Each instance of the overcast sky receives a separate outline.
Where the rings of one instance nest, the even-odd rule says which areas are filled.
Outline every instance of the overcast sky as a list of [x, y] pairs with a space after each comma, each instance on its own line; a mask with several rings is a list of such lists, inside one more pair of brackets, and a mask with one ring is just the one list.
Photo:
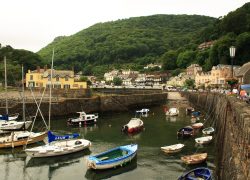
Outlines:
[[14, 48], [30, 50], [34, 52], [38, 51], [52, 41], [55, 37], [63, 35], [71, 35], [96, 23], [100, 22], [104, 22], [132, 17], [153, 15], [154, 14], [192, 14], [205, 15], [215, 17], [225, 16], [228, 12], [233, 11], [250, 0], [0, 0], [0, 43], [3, 45], [10, 45]]

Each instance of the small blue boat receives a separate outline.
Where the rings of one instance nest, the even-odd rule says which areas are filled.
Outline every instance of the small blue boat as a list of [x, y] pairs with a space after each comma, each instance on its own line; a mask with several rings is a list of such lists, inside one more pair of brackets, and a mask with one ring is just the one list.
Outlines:
[[177, 179], [180, 180], [196, 180], [200, 179], [207, 180], [212, 180], [212, 175], [211, 170], [207, 169], [209, 168], [202, 167], [198, 167], [198, 168], [192, 170], [184, 174]]
[[87, 164], [88, 168], [95, 169], [105, 169], [114, 168], [118, 166], [122, 166], [128, 162], [132, 162], [130, 161], [135, 157], [137, 152], [138, 146], [137, 144], [132, 144], [130, 145], [120, 146], [107, 151], [94, 156], [89, 156], [87, 160]]
[[178, 130], [177, 132], [177, 136], [179, 137], [183, 137], [183, 138], [192, 136], [193, 134], [194, 136], [194, 131], [192, 127], [191, 126], [188, 126], [184, 127]]
[[195, 117], [199, 117], [201, 114], [201, 112], [199, 111], [194, 111], [196, 112], [192, 112], [192, 116]]

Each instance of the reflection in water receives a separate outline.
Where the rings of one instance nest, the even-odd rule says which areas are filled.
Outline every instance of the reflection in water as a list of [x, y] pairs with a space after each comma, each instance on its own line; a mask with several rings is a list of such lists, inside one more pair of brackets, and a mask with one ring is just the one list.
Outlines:
[[136, 169], [137, 165], [137, 157], [135, 157], [131, 162], [124, 166], [106, 170], [96, 170], [88, 169], [85, 175], [86, 178], [89, 179], [97, 180], [101, 179], [105, 179], [110, 178], [117, 175], [131, 171], [135, 169]]
[[170, 122], [176, 122], [177, 118], [176, 116], [166, 116], [166, 120]]

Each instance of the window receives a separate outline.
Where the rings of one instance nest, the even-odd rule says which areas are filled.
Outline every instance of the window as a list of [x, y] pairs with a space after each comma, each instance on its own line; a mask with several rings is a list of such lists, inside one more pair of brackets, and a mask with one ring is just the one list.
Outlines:
[[59, 77], [57, 75], [56, 80], [57, 81], [59, 81]]
[[30, 80], [33, 80], [33, 75], [30, 75]]
[[69, 80], [67, 75], [65, 78], [65, 81], [68, 81]]

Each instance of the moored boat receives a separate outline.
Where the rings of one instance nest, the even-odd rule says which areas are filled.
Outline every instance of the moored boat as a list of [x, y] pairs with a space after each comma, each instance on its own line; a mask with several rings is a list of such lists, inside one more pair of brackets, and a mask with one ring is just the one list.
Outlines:
[[168, 116], [177, 116], [179, 114], [179, 110], [176, 108], [171, 108], [164, 113]]
[[78, 134], [68, 135], [61, 136], [57, 136], [48, 131], [48, 136], [49, 144], [32, 148], [26, 149], [25, 152], [28, 156], [33, 157], [48, 157], [57, 156], [74, 153], [90, 147], [91, 146], [91, 142], [85, 139], [72, 139], [70, 138], [75, 138], [79, 136]]
[[126, 163], [131, 161], [136, 155], [138, 147], [138, 145], [136, 144], [132, 144], [130, 145], [120, 146], [107, 151], [93, 156], [89, 156], [87, 159], [87, 164], [88, 168], [95, 169], [105, 169], [114, 168], [118, 166], [122, 166]]
[[201, 115], [201, 112], [199, 111], [194, 111], [196, 112], [192, 112], [192, 116], [195, 117], [197, 117]]
[[143, 124], [144, 124], [142, 120], [138, 118], [132, 118], [129, 122], [129, 123], [123, 126], [122, 129], [123, 132], [131, 133], [135, 133], [141, 131], [143, 128]]
[[209, 128], [204, 128], [202, 131], [202, 133], [206, 135], [210, 135], [214, 133], [214, 131], [215, 131], [213, 127], [207, 127]]
[[161, 147], [161, 150], [165, 153], [170, 153], [168, 154], [172, 153], [176, 153], [179, 152], [183, 149], [184, 145], [185, 144], [175, 144], [173, 145]]
[[142, 116], [147, 117], [148, 115], [149, 109], [144, 108], [140, 110], [135, 111], [137, 112], [136, 113], [141, 115]]
[[180, 180], [197, 180], [195, 179], [199, 180], [197, 179], [207, 180], [211, 180], [212, 178], [212, 174], [210, 169], [203, 167], [200, 167], [193, 169], [185, 173], [177, 179]]
[[191, 125], [193, 127], [191, 128], [198, 129], [203, 128], [203, 123], [195, 123]]
[[195, 141], [197, 144], [207, 144], [211, 142], [213, 138], [211, 137], [213, 136], [206, 136], [204, 137], [196, 138]]
[[193, 135], [194, 135], [194, 131], [192, 127], [191, 126], [187, 126], [185, 127], [184, 127], [178, 130], [177, 132], [177, 136], [179, 137], [183, 137], [184, 138], [185, 137], [189, 137]]
[[207, 153], [201, 153], [197, 154], [189, 155], [181, 157], [181, 159], [184, 163], [189, 164], [198, 164], [203, 162], [206, 161], [207, 157]]
[[98, 118], [98, 114], [86, 114], [86, 113], [82, 111], [83, 112], [76, 112], [80, 115], [79, 116], [78, 118], [69, 118], [67, 121], [67, 125], [74, 126], [74, 125], [78, 126], [92, 124], [96, 123]]
[[192, 107], [187, 107], [186, 110], [186, 114], [189, 115], [196, 110]]

